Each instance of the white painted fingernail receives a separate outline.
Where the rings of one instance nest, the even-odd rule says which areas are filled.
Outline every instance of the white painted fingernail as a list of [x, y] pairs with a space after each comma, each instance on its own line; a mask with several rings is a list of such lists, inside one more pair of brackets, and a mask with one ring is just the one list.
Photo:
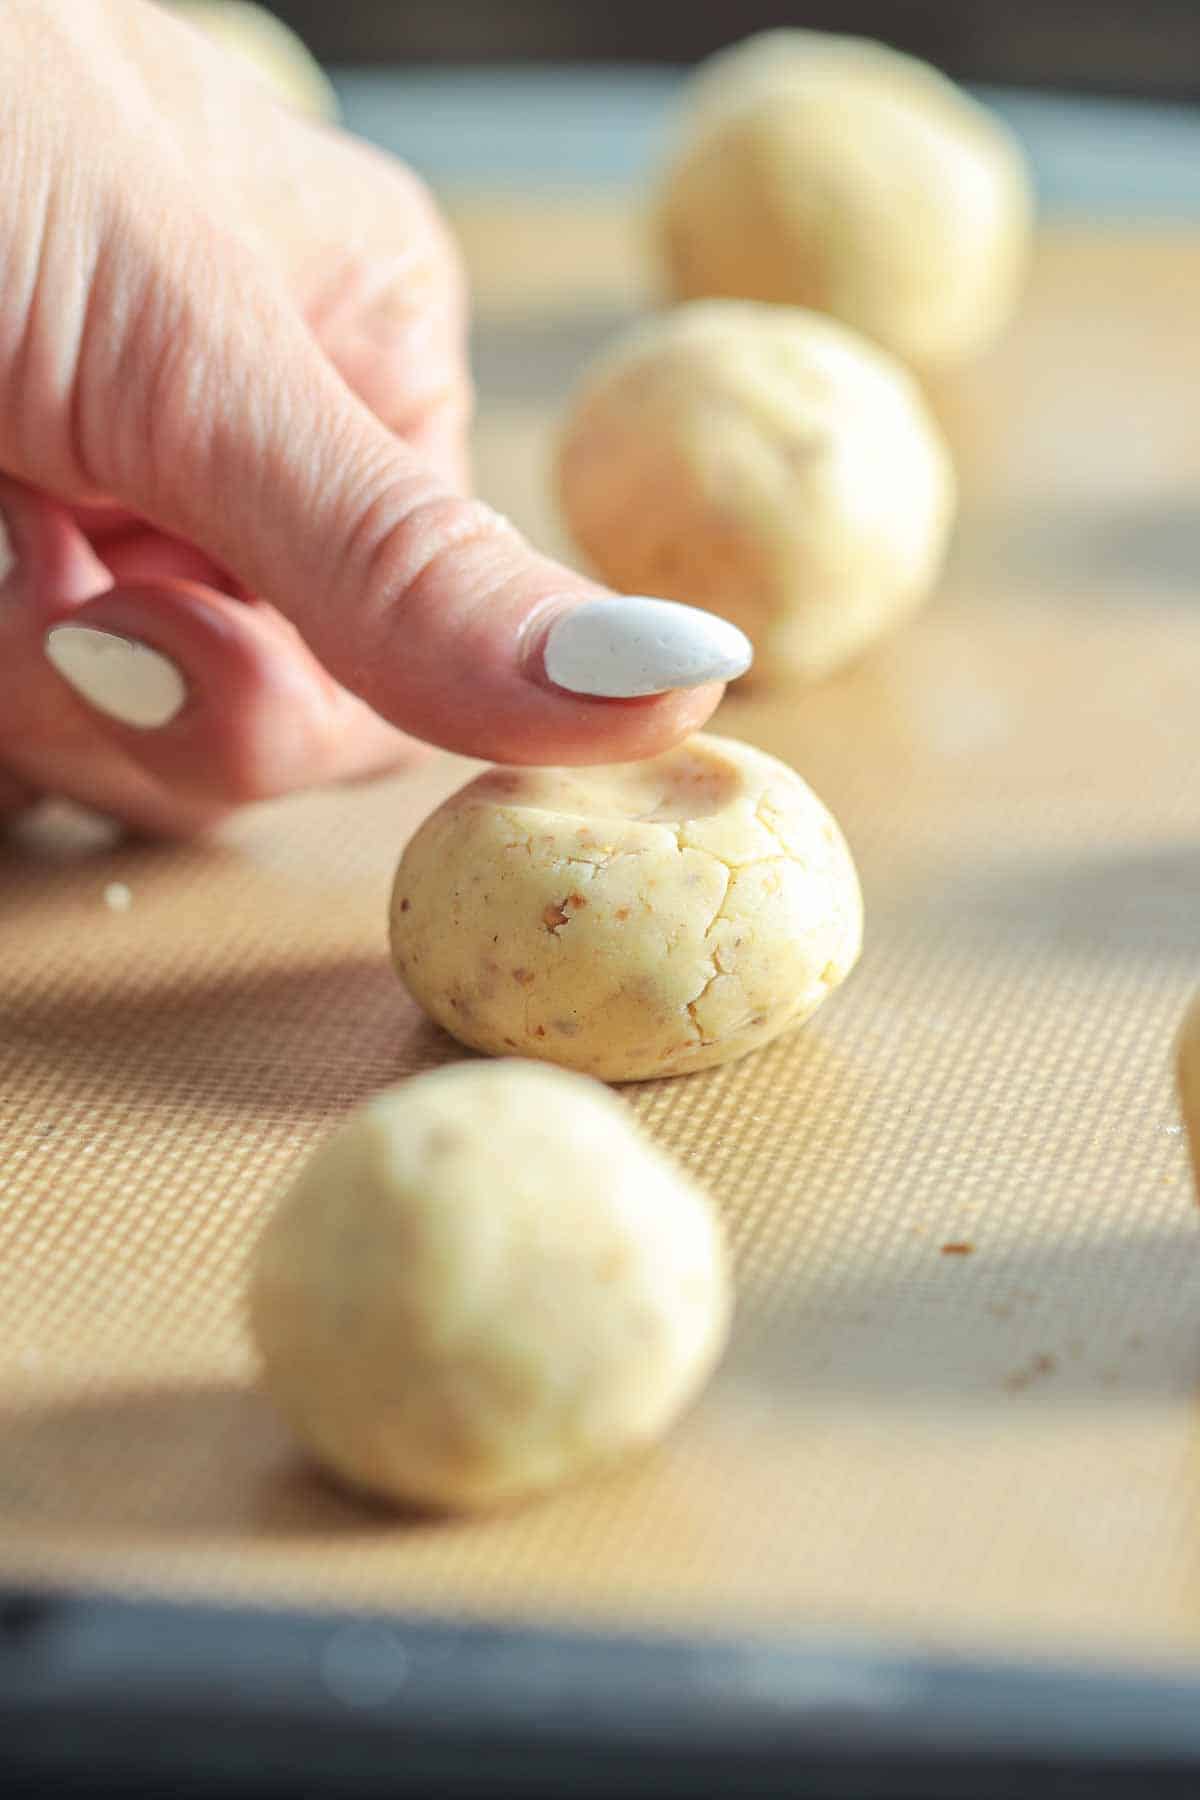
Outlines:
[[754, 654], [747, 636], [723, 618], [681, 603], [641, 596], [619, 596], [611, 599], [582, 602], [561, 616], [550, 628], [543, 651], [545, 672], [550, 682], [571, 692], [598, 697], [631, 698], [733, 679], [746, 673]]
[[159, 728], [173, 721], [187, 698], [185, 683], [179, 668], [163, 654], [127, 637], [88, 626], [65, 624], [50, 629], [45, 640], [45, 655], [61, 676], [93, 708], [125, 725], [141, 729]]

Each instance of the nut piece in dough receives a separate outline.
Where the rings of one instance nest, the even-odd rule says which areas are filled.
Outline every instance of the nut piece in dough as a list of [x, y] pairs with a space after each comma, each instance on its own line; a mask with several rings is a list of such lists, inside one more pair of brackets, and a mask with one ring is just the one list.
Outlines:
[[733, 740], [701, 735], [663, 756], [638, 764], [586, 769], [496, 769], [469, 783], [426, 820], [405, 851], [395, 880], [390, 938], [397, 970], [425, 1012], [463, 1043], [492, 1054], [536, 1057], [617, 1082], [685, 1073], [738, 1058], [809, 1016], [852, 969], [861, 945], [862, 899], [850, 854], [834, 819], [797, 774], [770, 756]]
[[1196, 993], [1185, 1015], [1176, 1040], [1175, 1050], [1177, 1085], [1183, 1119], [1187, 1134], [1197, 1198], [1200, 1199], [1200, 992]]
[[578, 388], [560, 438], [557, 471], [560, 504], [575, 541], [608, 583], [620, 589], [685, 601], [719, 614], [743, 629], [755, 645], [757, 675], [817, 679], [853, 658], [926, 599], [940, 571], [954, 511], [955, 481], [946, 445], [913, 379], [893, 359], [827, 318], [796, 309], [741, 302], [694, 303], [635, 327], [602, 358]]
[[463, 1064], [418, 1077], [363, 1106], [311, 1159], [268, 1223], [252, 1266], [250, 1317], [268, 1391], [307, 1447], [353, 1485], [400, 1500], [447, 1509], [481, 1508], [532, 1494], [653, 1442], [695, 1395], [724, 1346], [732, 1301], [719, 1223], [706, 1197], [637, 1133], [625, 1104], [595, 1083], [538, 1064]]
[[787, 29], [750, 39], [700, 67], [681, 124], [680, 141], [661, 184], [656, 228], [674, 297], [738, 297], [811, 307], [841, 319], [923, 372], [951, 368], [985, 350], [1015, 310], [1031, 254], [1033, 200], [1024, 154], [1001, 121], [928, 64], [869, 40]]
[[170, 9], [240, 61], [246, 70], [266, 83], [283, 105], [316, 119], [334, 121], [340, 114], [334, 87], [298, 36], [268, 9], [249, 0], [170, 0]]

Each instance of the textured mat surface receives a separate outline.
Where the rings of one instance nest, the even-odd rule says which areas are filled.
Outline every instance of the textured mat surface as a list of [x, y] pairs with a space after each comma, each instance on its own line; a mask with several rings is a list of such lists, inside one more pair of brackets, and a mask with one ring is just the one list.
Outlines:
[[[307, 1468], [254, 1390], [239, 1310], [245, 1259], [279, 1182], [350, 1105], [385, 1083], [457, 1053], [418, 1016], [385, 964], [386, 889], [402, 839], [463, 769], [258, 810], [207, 849], [131, 849], [76, 821], [45, 820], [0, 850], [0, 1572], [126, 1588], [691, 1628], [847, 1622], [979, 1643], [1061, 1641], [1124, 1654], [1200, 1648], [1200, 1236], [1168, 1071], [1169, 1039], [1200, 968], [1200, 441], [1194, 432], [1200, 247], [1178, 238], [1051, 238], [1021, 326], [969, 388], [939, 398], [961, 451], [967, 504], [954, 564], [937, 605], [866, 664], [806, 696], [733, 697], [718, 724], [794, 761], [837, 812], [861, 861], [869, 943], [860, 971], [810, 1025], [740, 1066], [624, 1091], [651, 1131], [718, 1195], [736, 1248], [742, 1302], [730, 1357], [704, 1401], [658, 1456], [536, 1508], [476, 1524], [411, 1524], [354, 1504]], [[640, 291], [629, 221], [604, 211], [581, 223], [546, 207], [462, 216], [480, 287], [481, 485], [543, 538], [551, 534], [541, 477], [546, 417], [565, 375]], [[104, 903], [111, 882], [132, 890], [127, 912]]]

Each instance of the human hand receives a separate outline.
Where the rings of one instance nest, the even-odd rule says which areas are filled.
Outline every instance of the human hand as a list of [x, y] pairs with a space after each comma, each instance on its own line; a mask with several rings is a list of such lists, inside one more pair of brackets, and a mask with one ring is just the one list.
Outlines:
[[506, 762], [616, 762], [658, 752], [701, 725], [720, 696], [714, 683], [745, 666], [736, 633], [706, 615], [620, 603], [599, 622], [589, 605], [606, 591], [532, 551], [501, 518], [466, 494], [465, 294], [456, 255], [428, 194], [407, 170], [358, 142], [289, 114], [204, 39], [144, 0], [6, 0], [0, 15], [0, 88], [8, 97], [0, 194], [0, 519], [0, 809], [46, 793], [68, 796], [151, 832], [199, 831], [241, 802], [382, 770], [419, 753], [415, 739]]

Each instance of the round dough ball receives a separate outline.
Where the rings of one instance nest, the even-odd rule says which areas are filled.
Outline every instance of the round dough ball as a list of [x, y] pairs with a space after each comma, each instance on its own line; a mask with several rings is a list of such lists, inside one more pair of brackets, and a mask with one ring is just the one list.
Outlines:
[[559, 443], [557, 477], [561, 508], [574, 539], [606, 581], [621, 590], [654, 594], [707, 608], [739, 625], [755, 643], [757, 677], [820, 678], [856, 656], [927, 597], [941, 570], [957, 493], [949, 452], [914, 380], [888, 356], [829, 319], [796, 309], [741, 302], [692, 303], [634, 328], [593, 368], [573, 398]]
[[598, 1084], [542, 1066], [509, 1061], [455, 1066], [416, 1078], [368, 1103], [311, 1159], [270, 1220], [258, 1248], [250, 1287], [250, 1317], [268, 1391], [303, 1441], [340, 1476], [367, 1490], [426, 1506], [466, 1510], [531, 1494], [654, 1441], [695, 1394], [724, 1346], [732, 1301], [719, 1223], [706, 1197], [636, 1133], [629, 1110]]
[[1033, 199], [1025, 158], [1014, 137], [999, 120], [928, 64], [868, 40], [803, 31], [778, 31], [750, 40], [701, 68], [657, 202], [657, 232], [672, 293], [678, 298], [730, 296], [812, 307], [849, 323], [919, 370], [946, 369], [980, 353], [1002, 329], [1014, 310], [1027, 272], [1032, 239]]
[[1200, 991], [1194, 997], [1185, 1015], [1176, 1040], [1176, 1076], [1182, 1114], [1187, 1135], [1197, 1196], [1200, 1200]]
[[316, 119], [334, 121], [339, 117], [339, 107], [333, 86], [298, 36], [270, 11], [248, 0], [170, 0], [171, 10], [241, 62], [246, 70], [265, 82], [284, 105]]
[[397, 969], [424, 1011], [461, 1041], [486, 1053], [536, 1056], [616, 1082], [684, 1073], [739, 1058], [811, 1014], [854, 966], [861, 944], [861, 896], [851, 856], [833, 818], [798, 775], [768, 755], [731, 740], [698, 735], [672, 752], [642, 763], [589, 769], [497, 769], [471, 782], [430, 817], [407, 846], [397, 874], [391, 907], [391, 943]]

